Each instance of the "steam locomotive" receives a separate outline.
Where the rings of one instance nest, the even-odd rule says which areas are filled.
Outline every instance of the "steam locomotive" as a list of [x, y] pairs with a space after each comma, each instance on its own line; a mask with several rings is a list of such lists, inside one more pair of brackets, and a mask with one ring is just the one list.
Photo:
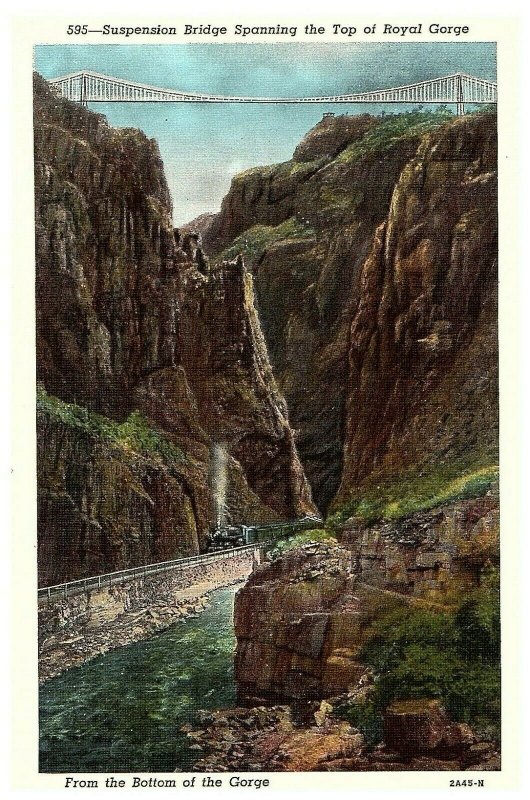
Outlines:
[[303, 530], [308, 530], [322, 523], [322, 519], [316, 516], [306, 516], [296, 520], [280, 523], [276, 523], [249, 525], [240, 524], [214, 528], [208, 535], [206, 545], [206, 552], [213, 552], [242, 546], [280, 537], [290, 532], [294, 533]]

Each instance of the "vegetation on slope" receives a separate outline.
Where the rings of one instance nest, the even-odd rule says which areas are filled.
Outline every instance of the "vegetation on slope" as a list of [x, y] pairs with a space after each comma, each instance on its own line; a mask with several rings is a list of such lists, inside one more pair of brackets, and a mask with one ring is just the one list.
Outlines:
[[334, 544], [338, 542], [332, 532], [326, 529], [310, 529], [294, 535], [287, 534], [278, 539], [268, 553], [269, 557], [273, 560], [282, 556], [286, 553], [310, 543], [318, 543], [322, 542]]
[[427, 472], [417, 469], [398, 476], [393, 481], [386, 481], [374, 486], [361, 487], [351, 493], [347, 503], [338, 508], [328, 517], [327, 524], [333, 530], [338, 529], [351, 516], [366, 524], [370, 524], [380, 520], [396, 520], [418, 512], [427, 511], [443, 504], [484, 496], [494, 483], [498, 480], [499, 472], [498, 465], [485, 457], [471, 464], [451, 463], [441, 465]]
[[381, 712], [395, 700], [435, 698], [440, 700], [454, 720], [471, 724], [486, 737], [500, 738], [500, 606], [498, 570], [491, 568], [485, 571], [480, 587], [465, 598], [454, 611], [441, 612], [405, 607], [393, 610], [382, 616], [372, 624], [368, 639], [363, 648], [361, 658], [375, 673], [375, 689], [367, 701], [345, 704], [338, 710], [338, 714], [360, 728], [372, 745], [381, 740], [382, 730]]
[[[454, 116], [448, 108], [443, 105], [432, 110], [424, 110], [420, 108], [409, 112], [385, 115], [378, 124], [369, 129], [361, 139], [354, 142], [343, 150], [336, 159], [338, 163], [350, 163], [364, 157], [387, 150], [400, 141], [427, 133], [448, 122], [454, 121]], [[491, 106], [485, 110], [481, 109], [476, 113], [491, 113]]]
[[67, 403], [54, 396], [48, 394], [42, 386], [37, 387], [37, 411], [46, 414], [68, 426], [80, 429], [91, 435], [119, 448], [145, 456], [157, 458], [168, 464], [182, 462], [185, 457], [181, 449], [170, 442], [161, 434], [151, 426], [147, 419], [138, 411], [132, 412], [124, 422], [118, 422], [74, 403]]
[[247, 262], [253, 264], [257, 263], [264, 252], [278, 241], [296, 239], [311, 239], [315, 234], [313, 228], [292, 217], [277, 226], [268, 226], [260, 224], [253, 226], [234, 239], [230, 246], [220, 253], [215, 259], [216, 263], [225, 260], [231, 260], [241, 253]]
[[418, 110], [396, 114], [387, 114], [376, 125], [369, 129], [361, 139], [354, 142], [343, 150], [336, 159], [340, 163], [351, 163], [356, 160], [378, 152], [383, 152], [398, 142], [404, 139], [422, 135], [454, 119], [450, 111], [443, 106], [431, 111]]

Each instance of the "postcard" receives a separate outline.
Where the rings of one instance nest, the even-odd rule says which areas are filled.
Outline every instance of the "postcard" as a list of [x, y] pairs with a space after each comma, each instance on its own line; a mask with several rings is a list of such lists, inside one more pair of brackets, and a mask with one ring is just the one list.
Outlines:
[[516, 219], [513, 186], [517, 169], [517, 86], [515, 21], [351, 18], [195, 21], [179, 13], [172, 19], [25, 19], [16, 26], [17, 219], [21, 221], [15, 264], [14, 396], [21, 439], [14, 454], [15, 731], [13, 760], [16, 786], [40, 789], [217, 789], [515, 788], [518, 778], [517, 712], [519, 687], [509, 670], [517, 656], [517, 530]]

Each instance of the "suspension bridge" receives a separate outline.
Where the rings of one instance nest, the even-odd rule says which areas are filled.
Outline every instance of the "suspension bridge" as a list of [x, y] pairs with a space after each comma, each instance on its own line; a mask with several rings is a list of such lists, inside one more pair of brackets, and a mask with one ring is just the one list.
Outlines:
[[497, 100], [497, 83], [462, 73], [456, 73], [451, 75], [391, 88], [385, 88], [358, 93], [303, 97], [264, 97], [216, 95], [185, 92], [146, 85], [89, 71], [80, 71], [56, 78], [48, 81], [57, 95], [82, 104], [95, 103], [139, 102], [144, 103], [254, 103], [277, 104], [369, 104], [456, 104], [457, 115], [465, 114], [465, 104], [495, 104]]

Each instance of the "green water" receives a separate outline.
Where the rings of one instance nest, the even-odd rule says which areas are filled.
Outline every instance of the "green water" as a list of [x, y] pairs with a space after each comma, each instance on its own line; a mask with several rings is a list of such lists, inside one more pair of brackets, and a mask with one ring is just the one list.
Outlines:
[[193, 722], [197, 710], [225, 708], [235, 705], [235, 687], [233, 677], [233, 654], [235, 643], [233, 628], [233, 604], [235, 588], [221, 589], [211, 595], [211, 606], [198, 616], [177, 623], [154, 638], [116, 649], [87, 664], [71, 669], [46, 683], [40, 690], [40, 772], [153, 772], [181, 770], [186, 771], [197, 757], [196, 752], [189, 749], [186, 736], [178, 730], [183, 723]]

